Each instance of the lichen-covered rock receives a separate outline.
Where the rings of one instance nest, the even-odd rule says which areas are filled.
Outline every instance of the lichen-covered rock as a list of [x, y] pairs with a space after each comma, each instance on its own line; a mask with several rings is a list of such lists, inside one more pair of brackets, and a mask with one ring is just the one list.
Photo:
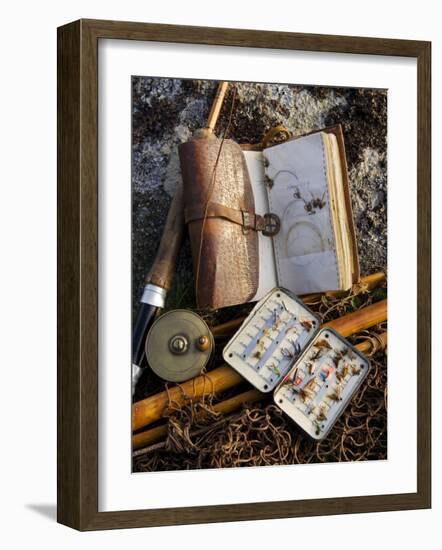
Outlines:
[[[352, 200], [356, 225], [362, 275], [378, 269], [386, 269], [387, 255], [387, 90], [251, 83], [240, 83], [230, 88], [218, 122], [217, 133], [222, 134], [226, 128], [230, 114], [234, 92], [235, 100], [228, 137], [242, 143], [259, 143], [267, 130], [278, 124], [283, 124], [295, 134], [301, 134], [338, 123], [342, 123], [346, 145]], [[218, 82], [162, 78], [134, 77], [132, 81], [133, 99], [133, 141], [132, 164], [133, 206], [133, 289], [134, 307], [141, 292], [144, 278], [154, 258], [172, 195], [180, 176], [177, 149], [179, 144], [189, 139], [195, 130], [205, 126]], [[193, 304], [192, 273], [189, 244], [186, 242], [179, 260], [177, 283], [170, 299], [173, 307]]]

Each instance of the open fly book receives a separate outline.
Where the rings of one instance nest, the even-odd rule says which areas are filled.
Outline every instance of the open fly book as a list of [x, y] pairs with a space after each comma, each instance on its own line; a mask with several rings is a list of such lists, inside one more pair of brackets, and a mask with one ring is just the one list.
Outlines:
[[185, 219], [189, 226], [195, 268], [199, 269], [197, 295], [199, 307], [216, 308], [260, 299], [274, 287], [283, 287], [296, 294], [349, 289], [359, 278], [357, 251], [348, 185], [344, 145], [340, 126], [286, 141], [259, 151], [246, 146], [241, 147], [229, 140], [224, 141], [219, 156], [220, 140], [197, 140], [183, 145], [180, 150], [185, 196]]

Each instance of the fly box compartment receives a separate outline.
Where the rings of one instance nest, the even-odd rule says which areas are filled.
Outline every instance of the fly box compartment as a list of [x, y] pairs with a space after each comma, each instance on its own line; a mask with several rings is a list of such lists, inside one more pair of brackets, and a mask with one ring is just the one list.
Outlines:
[[370, 366], [368, 359], [364, 356], [346, 340], [335, 331], [329, 328], [323, 328], [318, 332], [284, 379], [274, 392], [274, 401], [305, 433], [315, 440], [321, 440], [325, 438], [367, 376]]
[[271, 392], [287, 374], [300, 355], [319, 329], [319, 319], [294, 295], [285, 289], [275, 288], [257, 303], [238, 331], [225, 347], [223, 353], [223, 359], [261, 392]]

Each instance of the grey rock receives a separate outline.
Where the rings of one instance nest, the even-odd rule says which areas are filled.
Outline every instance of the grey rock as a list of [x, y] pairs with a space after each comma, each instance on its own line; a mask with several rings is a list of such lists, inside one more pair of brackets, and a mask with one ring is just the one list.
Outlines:
[[385, 201], [386, 197], [384, 192], [383, 191], [379, 191], [379, 192], [374, 193], [371, 200], [371, 208], [374, 210], [385, 203]]

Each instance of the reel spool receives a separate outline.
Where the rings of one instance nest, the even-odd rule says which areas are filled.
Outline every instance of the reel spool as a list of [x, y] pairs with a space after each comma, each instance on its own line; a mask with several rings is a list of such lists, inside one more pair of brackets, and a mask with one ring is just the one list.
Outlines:
[[153, 372], [166, 381], [177, 382], [182, 382], [197, 376], [207, 364], [214, 348], [214, 341], [212, 333], [204, 320], [195, 313], [189, 310], [172, 310], [159, 317], [153, 324], [146, 339], [145, 349], [147, 361]]

